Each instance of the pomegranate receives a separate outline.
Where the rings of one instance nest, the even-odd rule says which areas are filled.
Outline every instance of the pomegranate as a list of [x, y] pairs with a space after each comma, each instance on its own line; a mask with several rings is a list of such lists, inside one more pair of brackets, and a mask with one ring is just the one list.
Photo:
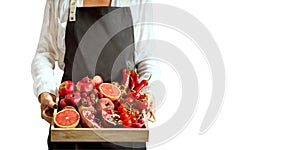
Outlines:
[[103, 80], [101, 76], [99, 75], [95, 75], [92, 80], [93, 85], [97, 88], [99, 87], [99, 85], [103, 83]]
[[87, 107], [83, 106], [80, 106], [78, 109], [79, 112], [81, 117], [81, 123], [82, 127], [87, 128], [101, 128], [101, 126], [95, 121], [95, 117], [96, 111], [94, 107], [92, 106]]
[[104, 109], [107, 109], [114, 110], [114, 105], [110, 99], [106, 98], [101, 98], [99, 101], [98, 99], [97, 106], [96, 108], [98, 113], [102, 113], [100, 112]]
[[94, 86], [92, 82], [88, 77], [85, 77], [83, 78], [79, 81], [78, 81], [76, 85], [77, 91], [82, 92], [89, 92], [93, 90], [94, 88]]
[[105, 108], [107, 109], [103, 109], [101, 113], [101, 119], [102, 125], [106, 128], [111, 128], [117, 126], [119, 118], [119, 116], [115, 114], [111, 113], [113, 112], [108, 110], [111, 110], [109, 109]]

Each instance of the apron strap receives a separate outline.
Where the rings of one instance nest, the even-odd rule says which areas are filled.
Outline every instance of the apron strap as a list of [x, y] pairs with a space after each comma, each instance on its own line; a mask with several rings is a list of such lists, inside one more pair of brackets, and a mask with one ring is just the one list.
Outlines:
[[76, 21], [76, 9], [77, 5], [76, 7], [77, 1], [75, 0], [70, 0], [69, 15], [69, 21], [72, 22]]

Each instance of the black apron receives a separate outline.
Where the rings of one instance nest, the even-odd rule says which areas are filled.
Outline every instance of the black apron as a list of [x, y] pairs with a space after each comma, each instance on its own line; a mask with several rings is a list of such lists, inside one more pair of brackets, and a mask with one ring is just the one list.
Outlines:
[[[92, 77], [97, 74], [102, 76], [105, 82], [117, 81], [121, 81], [122, 77], [121, 69], [127, 66], [128, 63], [134, 64], [134, 35], [131, 12], [129, 7], [78, 7], [76, 10], [76, 21], [70, 22], [69, 20], [66, 29], [65, 39], [66, 45], [66, 50], [64, 62], [65, 62], [65, 67], [62, 81], [69, 80], [76, 82], [86, 76]], [[122, 149], [146, 149], [146, 143], [144, 142], [117, 143], [103, 142], [89, 142], [91, 143], [83, 142], [51, 142], [49, 133], [48, 144], [49, 149], [99, 149], [97, 150], [106, 149], [113, 149], [117, 150]], [[99, 27], [103, 29], [105, 35], [96, 35], [102, 32], [93, 31], [93, 27]], [[103, 23], [102, 18], [109, 14], [118, 15], [112, 18], [105, 18]], [[97, 44], [105, 42], [102, 49], [96, 46]], [[120, 28], [122, 24], [126, 24], [127, 28], [121, 29]], [[111, 36], [111, 33], [115, 33], [115, 29], [122, 30]], [[83, 45], [92, 41], [92, 45], [85, 46]], [[91, 54], [91, 52], [99, 53], [97, 54]], [[126, 145], [126, 147], [118, 146], [120, 145]], [[106, 43], [105, 39], [110, 39]]]

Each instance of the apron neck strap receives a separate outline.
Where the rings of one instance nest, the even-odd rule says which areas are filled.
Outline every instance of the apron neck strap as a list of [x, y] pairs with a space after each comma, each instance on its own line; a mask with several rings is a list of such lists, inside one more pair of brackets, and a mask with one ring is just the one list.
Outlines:
[[69, 9], [69, 21], [72, 22], [76, 21], [76, 14], [77, 0], [70, 0]]

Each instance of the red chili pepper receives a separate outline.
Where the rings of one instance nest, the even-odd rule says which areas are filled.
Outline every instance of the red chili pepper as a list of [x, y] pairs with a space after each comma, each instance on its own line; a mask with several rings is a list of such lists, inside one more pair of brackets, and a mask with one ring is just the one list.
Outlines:
[[133, 98], [138, 99], [136, 100], [140, 99], [141, 94], [139, 93], [141, 92], [130, 91], [130, 95], [131, 94]]
[[140, 95], [139, 99], [145, 99], [146, 97], [145, 93], [144, 95]]
[[137, 84], [134, 88], [133, 90], [134, 94], [133, 92], [133, 97], [137, 98], [135, 99], [140, 99], [141, 93], [140, 95], [140, 91], [145, 87], [148, 86], [148, 81], [151, 79], [152, 75], [150, 75], [150, 77], [146, 80], [142, 80], [141, 83]]
[[131, 69], [129, 72], [130, 77], [129, 78], [129, 87], [131, 91], [132, 89], [133, 91], [134, 87], [139, 83], [135, 81], [135, 77], [136, 75], [135, 71]]
[[130, 70], [129, 73], [131, 77], [135, 76], [135, 74], [136, 74], [134, 70]]
[[142, 89], [146, 86], [148, 85], [148, 80], [142, 80], [140, 84], [139, 84], [134, 87], [134, 91], [135, 93], [139, 93], [141, 89]]
[[139, 83], [138, 79], [139, 81], [139, 74], [135, 73], [133, 77], [133, 79], [136, 85], [137, 84]]
[[122, 84], [125, 88], [126, 89], [127, 89], [129, 82], [130, 74], [128, 73], [127, 72], [126, 68], [123, 68], [122, 71], [123, 77]]
[[135, 83], [132, 77], [130, 75], [129, 84], [129, 88], [131, 92], [134, 88], [135, 86]]

